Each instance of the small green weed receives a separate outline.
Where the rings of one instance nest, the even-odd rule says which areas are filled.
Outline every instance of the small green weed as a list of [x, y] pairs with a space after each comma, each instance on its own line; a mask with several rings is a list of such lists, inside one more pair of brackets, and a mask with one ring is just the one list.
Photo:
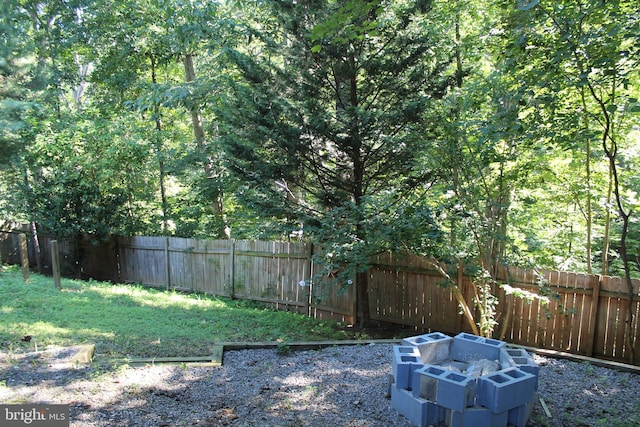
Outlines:
[[291, 352], [291, 347], [289, 344], [285, 343], [279, 343], [277, 346], [276, 352], [278, 355], [285, 356], [289, 355]]
[[584, 361], [586, 362], [583, 362], [585, 366], [585, 373], [589, 375], [593, 375], [595, 373], [595, 369], [593, 365], [591, 365], [588, 361]]

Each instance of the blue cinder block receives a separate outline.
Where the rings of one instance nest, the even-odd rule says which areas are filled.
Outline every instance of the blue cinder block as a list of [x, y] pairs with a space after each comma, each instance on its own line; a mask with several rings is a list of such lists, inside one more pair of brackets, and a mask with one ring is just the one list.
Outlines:
[[393, 346], [392, 373], [395, 379], [395, 383], [399, 388], [410, 389], [411, 387], [412, 372], [417, 369], [422, 367], [423, 365], [420, 358], [420, 354], [417, 348], [412, 346]]
[[422, 368], [416, 370], [412, 378], [412, 393], [414, 397], [436, 402], [437, 400], [438, 385], [442, 376], [449, 372], [441, 367], [432, 365], [426, 365]]
[[452, 338], [447, 335], [440, 332], [435, 332], [427, 334], [426, 335], [426, 336], [434, 340], [439, 340]]
[[425, 427], [442, 423], [445, 418], [445, 409], [424, 399], [416, 398], [407, 390], [393, 386], [391, 390], [391, 406], [408, 419], [415, 425], [419, 427]]
[[535, 389], [538, 390], [538, 380], [540, 367], [533, 359], [526, 350], [517, 348], [502, 348], [501, 353], [500, 362], [503, 370], [512, 367], [516, 367], [535, 376], [536, 378], [536, 384]]
[[507, 369], [515, 366], [515, 361], [514, 363], [513, 357], [511, 353], [511, 349], [505, 347], [500, 349], [499, 362], [501, 366], [502, 369]]
[[427, 335], [429, 334], [424, 334], [426, 335], [422, 335], [411, 337], [403, 338], [401, 342], [401, 345], [406, 346], [416, 346], [420, 344], [430, 342], [434, 340]]
[[[441, 333], [432, 333], [410, 338], [405, 338], [400, 346], [394, 346], [392, 366], [393, 372], [389, 377], [388, 392], [391, 396], [392, 406], [418, 427], [444, 424], [450, 427], [512, 427], [525, 427], [534, 405], [538, 382], [539, 367], [524, 349], [506, 347], [506, 342], [463, 333], [453, 338]], [[484, 366], [485, 362], [497, 366], [498, 370], [490, 374], [492, 367], [481, 370], [485, 375], [476, 376], [477, 366]]]
[[470, 362], [476, 360], [489, 359], [487, 360], [495, 361], [500, 359], [500, 350], [507, 344], [503, 341], [496, 340], [465, 333], [460, 333], [454, 337], [453, 341], [450, 348], [450, 357], [455, 360]]
[[421, 355], [422, 362], [425, 364], [436, 364], [450, 358], [450, 346], [454, 339], [442, 333], [437, 332], [408, 338], [402, 339], [402, 345], [412, 345], [417, 347]]
[[475, 377], [451, 371], [447, 371], [432, 365], [428, 365], [414, 372], [412, 389], [412, 394], [417, 397], [431, 401], [445, 408], [459, 411], [463, 411], [466, 407], [474, 405], [476, 385]]
[[460, 373], [451, 372], [443, 376], [439, 383], [438, 390], [437, 403], [442, 406], [449, 409], [462, 411], [468, 406], [472, 406], [474, 403], [476, 386], [476, 382], [474, 378]]
[[534, 399], [526, 404], [513, 408], [508, 411], [508, 423], [510, 426], [521, 427], [525, 427], [533, 409]]
[[475, 406], [476, 407], [466, 408], [463, 412], [455, 411], [449, 411], [446, 422], [449, 427], [506, 427], [508, 423], [508, 412], [495, 413], [488, 409], [487, 408]]
[[491, 375], [479, 377], [477, 381], [476, 394], [476, 403], [490, 409], [496, 413], [500, 413], [527, 403], [532, 400], [535, 392], [536, 376], [516, 368], [510, 368]]

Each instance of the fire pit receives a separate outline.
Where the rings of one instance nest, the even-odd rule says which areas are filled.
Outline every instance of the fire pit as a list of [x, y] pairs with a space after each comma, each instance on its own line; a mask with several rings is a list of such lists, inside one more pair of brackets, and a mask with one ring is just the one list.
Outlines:
[[404, 339], [401, 345], [394, 346], [390, 383], [391, 405], [416, 425], [422, 427], [433, 425], [486, 427], [513, 426], [524, 427], [531, 413], [538, 386], [539, 367], [524, 349], [507, 348], [505, 342], [465, 333], [452, 337], [437, 332]]

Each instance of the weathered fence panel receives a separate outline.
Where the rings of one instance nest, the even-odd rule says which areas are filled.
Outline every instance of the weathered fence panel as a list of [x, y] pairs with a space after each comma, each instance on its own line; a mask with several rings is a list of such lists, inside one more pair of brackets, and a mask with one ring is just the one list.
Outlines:
[[308, 289], [298, 284], [302, 281], [309, 282], [311, 275], [311, 245], [303, 243], [235, 241], [229, 240], [201, 240], [182, 238], [136, 236], [118, 238], [121, 279], [126, 282], [134, 282], [152, 286], [260, 301], [278, 308], [307, 314], [309, 310]]
[[629, 291], [626, 284], [622, 278], [604, 276], [601, 281], [598, 303], [594, 348], [593, 353], [594, 357], [617, 360], [628, 360], [633, 349], [635, 349], [636, 358], [640, 358], [638, 338], [639, 293], [640, 287], [639, 281], [634, 280], [634, 300], [631, 309], [634, 319], [632, 326], [632, 333], [628, 334], [627, 322], [629, 311]]
[[512, 268], [502, 278], [515, 287], [519, 287], [539, 294], [542, 288], [548, 292], [549, 304], [544, 305], [536, 300], [529, 302], [499, 293], [501, 302], [513, 320], [507, 325], [505, 337], [509, 342], [624, 362], [629, 362], [632, 347], [638, 354], [638, 325], [640, 281], [634, 279], [634, 302], [632, 308], [634, 319], [630, 334], [626, 324], [629, 308], [629, 291], [626, 284], [621, 278], [542, 270], [538, 272], [544, 280], [547, 287], [541, 288], [538, 284], [538, 279], [529, 271]]
[[[541, 270], [538, 277], [528, 271], [510, 268], [509, 271], [503, 270], [499, 278], [513, 287], [520, 288], [535, 294], [540, 294], [542, 289], [547, 290], [548, 304], [544, 304], [537, 300], [529, 300], [508, 295], [502, 289], [497, 291], [500, 301], [499, 311], [508, 322], [503, 329], [505, 338], [512, 342], [525, 345], [535, 345], [550, 349], [580, 353], [586, 353], [583, 329], [587, 329], [591, 303], [588, 297], [593, 291], [583, 287], [588, 284], [578, 274]], [[547, 287], [541, 287], [541, 283], [549, 283]]]
[[168, 246], [166, 237], [133, 236], [131, 237], [117, 237], [118, 244], [120, 273], [120, 279], [125, 282], [132, 283], [139, 283], [147, 286], [158, 287], [169, 287], [170, 283], [169, 266], [167, 262], [168, 254]]
[[309, 299], [307, 287], [299, 285], [303, 280], [306, 284], [312, 276], [311, 251], [311, 244], [295, 242], [236, 241], [234, 251], [234, 278], [233, 287], [234, 297], [254, 300], [263, 302], [276, 308], [307, 314], [309, 310]]
[[231, 257], [231, 242], [227, 240], [201, 240], [181, 238], [168, 238], [166, 248], [169, 266], [169, 286], [176, 289], [201, 292], [223, 296], [232, 296], [230, 283], [231, 273], [230, 261]]
[[376, 255], [372, 260], [369, 288], [372, 319], [452, 333], [460, 331], [460, 322], [456, 300], [444, 285], [445, 279], [440, 272], [435, 269], [427, 258], [412, 256], [398, 257], [388, 253]]
[[[352, 324], [356, 322], [355, 290], [355, 286], [350, 286], [348, 281], [342, 281], [337, 277], [339, 272], [329, 272], [323, 271], [323, 267], [315, 261], [312, 265], [312, 273], [311, 280], [305, 283], [310, 294], [310, 315], [319, 319], [328, 319], [347, 324]], [[312, 260], [319, 260], [324, 258], [325, 254], [320, 246], [313, 246]]]
[[18, 240], [19, 232], [2, 232], [0, 235], [0, 259], [3, 263], [16, 265], [21, 263], [20, 262], [19, 244]]
[[330, 278], [315, 279], [312, 284], [310, 302], [311, 316], [320, 319], [328, 319], [347, 324], [352, 324], [356, 322], [355, 305], [355, 287], [351, 286], [345, 286]]

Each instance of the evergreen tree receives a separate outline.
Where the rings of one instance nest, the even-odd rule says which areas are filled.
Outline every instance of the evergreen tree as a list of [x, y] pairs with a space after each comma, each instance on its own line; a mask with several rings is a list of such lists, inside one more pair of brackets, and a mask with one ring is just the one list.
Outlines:
[[353, 0], [346, 3], [327, 1], [270, 2], [272, 21], [257, 23], [247, 31], [250, 44], [243, 51], [233, 50], [232, 57], [242, 78], [232, 85], [232, 94], [219, 114], [224, 118], [223, 141], [232, 170], [242, 183], [240, 196], [262, 216], [286, 218], [288, 226], [303, 227], [324, 247], [326, 264], [344, 284], [356, 284], [359, 326], [370, 324], [367, 275], [369, 256], [389, 246], [402, 227], [416, 227], [415, 219], [427, 227], [431, 222], [429, 215], [398, 216], [412, 190], [435, 178], [421, 157], [425, 147], [423, 116], [433, 101], [441, 97], [453, 80], [448, 74], [452, 55], [441, 43], [440, 27], [432, 22], [428, 3], [417, 1], [383, 5], [380, 1]]

